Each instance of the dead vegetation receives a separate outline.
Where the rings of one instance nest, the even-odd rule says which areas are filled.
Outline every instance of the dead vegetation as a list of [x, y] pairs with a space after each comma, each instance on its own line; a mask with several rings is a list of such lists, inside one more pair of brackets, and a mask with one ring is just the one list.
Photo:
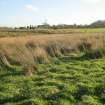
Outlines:
[[[82, 34], [70, 34], [58, 35], [55, 34], [51, 35], [44, 35], [32, 36], [14, 37], [10, 37], [0, 38], [0, 63], [2, 63], [2, 62], [6, 65], [22, 65], [23, 67], [27, 67], [27, 68], [31, 66], [32, 67], [38, 63], [43, 63], [45, 64], [50, 62], [51, 57], [55, 57], [60, 56], [60, 57], [70, 53], [70, 52], [77, 51], [83, 52], [87, 54], [89, 57], [89, 54], [93, 54], [95, 52], [99, 52], [96, 54], [103, 54], [105, 49], [105, 36], [102, 34]], [[29, 71], [25, 70], [29, 73], [32, 70], [29, 69]], [[2, 56], [3, 55], [5, 56]]]
[[0, 54], [0, 66], [9, 67], [10, 65], [10, 64], [7, 59], [5, 55], [1, 53]]

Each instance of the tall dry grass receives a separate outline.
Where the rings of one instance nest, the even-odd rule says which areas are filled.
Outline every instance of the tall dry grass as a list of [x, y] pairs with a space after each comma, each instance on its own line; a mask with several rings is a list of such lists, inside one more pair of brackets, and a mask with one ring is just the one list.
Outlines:
[[86, 53], [90, 52], [99, 51], [104, 51], [105, 49], [105, 35], [103, 34], [97, 34], [91, 33], [93, 34], [67, 34], [61, 35], [57, 34], [47, 35], [27, 36], [19, 37], [10, 37], [0, 38], [0, 52], [4, 54], [10, 64], [17, 64], [26, 66], [33, 65], [37, 63], [46, 63], [50, 62], [51, 57], [59, 56], [63, 56], [70, 53], [70, 52], [77, 51], [82, 51]]

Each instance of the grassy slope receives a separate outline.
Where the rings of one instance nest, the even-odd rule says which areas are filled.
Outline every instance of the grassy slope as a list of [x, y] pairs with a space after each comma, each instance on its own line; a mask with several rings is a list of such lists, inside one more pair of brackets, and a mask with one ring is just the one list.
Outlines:
[[0, 87], [0, 105], [105, 105], [105, 60], [104, 58], [91, 60], [87, 60], [78, 55], [79, 56], [70, 57], [72, 56], [59, 58], [60, 59], [54, 58], [52, 59], [52, 63], [44, 65], [45, 64], [39, 64], [38, 67], [38, 71], [36, 71], [34, 75], [30, 77], [29, 76], [25, 76], [22, 74], [21, 67], [12, 67], [13, 69], [8, 68], [8, 70], [4, 68], [1, 68], [0, 73], [0, 85], [1, 83]]

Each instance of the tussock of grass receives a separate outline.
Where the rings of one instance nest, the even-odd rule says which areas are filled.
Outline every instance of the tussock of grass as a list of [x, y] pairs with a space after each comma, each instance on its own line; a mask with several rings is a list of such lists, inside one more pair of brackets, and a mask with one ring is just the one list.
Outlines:
[[37, 47], [34, 52], [35, 60], [36, 62], [41, 63], [48, 63], [49, 61], [49, 57], [47, 52], [45, 52], [47, 51], [42, 48], [38, 47]]
[[10, 64], [5, 56], [5, 54], [4, 56], [1, 52], [0, 55], [0, 66], [9, 67], [10, 65]]

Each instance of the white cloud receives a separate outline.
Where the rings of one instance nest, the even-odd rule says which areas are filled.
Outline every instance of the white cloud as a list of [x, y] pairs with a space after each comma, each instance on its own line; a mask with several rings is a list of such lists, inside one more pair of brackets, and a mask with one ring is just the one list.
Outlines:
[[96, 4], [102, 2], [104, 0], [80, 0], [85, 3]]
[[30, 4], [29, 4], [25, 6], [25, 9], [32, 12], [37, 12], [38, 10], [38, 8]]

